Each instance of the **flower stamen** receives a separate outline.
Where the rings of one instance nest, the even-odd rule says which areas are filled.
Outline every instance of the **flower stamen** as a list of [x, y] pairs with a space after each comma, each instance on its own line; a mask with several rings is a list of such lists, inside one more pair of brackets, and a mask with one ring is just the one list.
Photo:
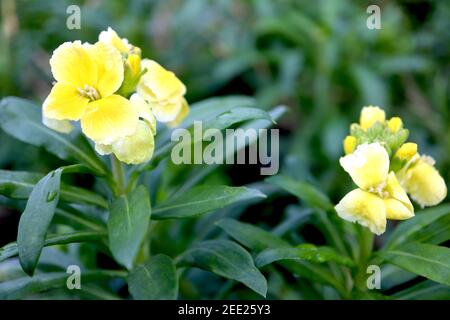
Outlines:
[[101, 98], [100, 95], [96, 89], [88, 85], [86, 85], [82, 88], [77, 88], [77, 91], [80, 96], [85, 97], [93, 101], [97, 100]]

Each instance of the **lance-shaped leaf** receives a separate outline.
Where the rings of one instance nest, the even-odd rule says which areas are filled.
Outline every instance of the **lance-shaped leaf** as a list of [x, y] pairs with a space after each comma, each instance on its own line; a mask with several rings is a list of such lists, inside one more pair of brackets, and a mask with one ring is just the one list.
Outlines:
[[109, 245], [113, 255], [116, 260], [127, 268], [131, 270], [135, 258], [138, 252], [140, 244], [145, 236], [149, 223], [151, 212], [150, 200], [149, 195], [145, 187], [141, 185], [129, 194], [121, 196], [114, 201], [111, 206], [110, 215], [107, 224], [109, 239]]
[[175, 265], [171, 258], [162, 254], [154, 256], [145, 264], [137, 267], [131, 271], [128, 277], [128, 282], [129, 290], [134, 299], [141, 300], [173, 300], [177, 298], [178, 292], [178, 283]]
[[41, 119], [41, 107], [27, 100], [14, 97], [8, 97], [1, 100], [0, 107], [0, 127], [7, 133], [20, 141], [44, 148], [49, 152], [64, 160], [74, 160], [77, 162], [81, 162], [100, 175], [106, 174], [107, 170], [105, 165], [96, 155], [92, 148], [83, 136], [74, 131], [70, 134], [61, 134], [43, 125]]
[[153, 211], [153, 219], [158, 220], [164, 219], [187, 218], [203, 214], [214, 210], [219, 209], [239, 201], [247, 200], [255, 198], [265, 198], [264, 194], [257, 190], [244, 187], [214, 186], [199, 186], [191, 189], [185, 193], [181, 194], [169, 199], [158, 206]]
[[45, 237], [49, 226], [53, 217], [60, 195], [60, 181], [63, 168], [51, 172], [39, 181], [33, 189], [28, 200], [25, 210], [21, 216], [19, 224], [17, 242], [19, 254], [19, 258], [21, 265], [25, 272], [31, 275], [33, 274], [43, 247], [45, 242]]
[[259, 294], [265, 297], [267, 290], [267, 281], [261, 273], [255, 266], [251, 255], [243, 248], [234, 242], [226, 240], [208, 240], [200, 243], [182, 254], [179, 261], [181, 266], [193, 266], [216, 274], [223, 277], [241, 282]]
[[354, 264], [352, 260], [346, 257], [341, 255], [336, 251], [329, 247], [319, 247], [309, 244], [303, 244], [293, 248], [282, 248], [268, 249], [260, 253], [255, 260], [257, 266], [262, 267], [271, 263], [282, 260], [301, 260], [310, 261], [316, 263], [334, 262], [346, 266], [353, 266]]
[[[14, 199], [27, 199], [35, 185], [44, 175], [39, 173], [18, 171], [0, 170], [0, 194], [1, 194]], [[80, 203], [100, 206], [103, 208], [108, 208], [108, 203], [104, 198], [94, 192], [80, 188], [61, 184], [61, 200], [68, 202]]]
[[326, 195], [316, 188], [310, 184], [305, 182], [295, 180], [289, 177], [281, 175], [277, 175], [266, 179], [266, 181], [296, 196], [307, 203], [309, 207], [325, 210], [329, 210], [333, 208], [332, 204]]
[[399, 267], [408, 271], [422, 276], [437, 282], [450, 286], [450, 248], [435, 245], [412, 242], [402, 245], [383, 253], [383, 258]]

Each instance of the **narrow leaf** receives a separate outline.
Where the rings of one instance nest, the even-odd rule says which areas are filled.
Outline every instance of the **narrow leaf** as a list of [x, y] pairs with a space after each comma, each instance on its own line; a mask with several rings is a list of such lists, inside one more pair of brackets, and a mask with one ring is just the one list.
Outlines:
[[53, 217], [59, 198], [60, 192], [60, 180], [63, 169], [60, 168], [51, 172], [37, 183], [30, 195], [25, 210], [21, 216], [19, 224], [17, 242], [20, 262], [24, 271], [30, 275], [33, 274], [43, 247], [45, 242], [45, 237], [49, 226]]
[[265, 297], [267, 290], [267, 281], [261, 273], [255, 266], [251, 255], [243, 248], [234, 242], [225, 240], [211, 240], [200, 243], [183, 254], [180, 259], [180, 264], [184, 266], [188, 265], [200, 268], [214, 273], [223, 277], [241, 282], [259, 294]]
[[211, 211], [225, 207], [236, 202], [256, 198], [265, 198], [264, 194], [257, 190], [244, 187], [214, 186], [198, 186], [200, 187], [195, 187], [185, 193], [181, 194], [169, 199], [154, 209], [152, 218], [156, 220], [180, 218], [187, 218], [200, 215]]
[[113, 255], [116, 260], [130, 270], [133, 264], [134, 259], [138, 253], [139, 247], [147, 231], [151, 213], [150, 198], [148, 193], [145, 187], [141, 185], [134, 190], [129, 195], [125, 195], [118, 198], [112, 203], [110, 213], [109, 219], [107, 223], [109, 238], [109, 244]]
[[319, 247], [309, 244], [303, 244], [293, 248], [284, 248], [268, 249], [262, 252], [256, 257], [255, 262], [258, 267], [262, 267], [271, 263], [282, 260], [304, 260], [316, 263], [334, 262], [346, 266], [352, 266], [354, 265], [353, 261], [346, 257], [341, 255], [336, 251], [329, 247]]
[[151, 260], [143, 265], [137, 267], [131, 271], [128, 277], [128, 282], [129, 290], [134, 299], [141, 300], [173, 300], [177, 298], [178, 292], [178, 283], [175, 265], [171, 258], [162, 254], [151, 257]]
[[450, 286], [450, 248], [428, 244], [416, 243], [409, 243], [383, 253], [383, 257], [388, 261], [407, 271], [417, 274], [437, 282]]
[[329, 210], [333, 208], [333, 206], [331, 202], [325, 194], [310, 184], [305, 182], [295, 180], [289, 177], [281, 175], [277, 175], [266, 179], [266, 181], [294, 195], [307, 203], [309, 207], [325, 210]]

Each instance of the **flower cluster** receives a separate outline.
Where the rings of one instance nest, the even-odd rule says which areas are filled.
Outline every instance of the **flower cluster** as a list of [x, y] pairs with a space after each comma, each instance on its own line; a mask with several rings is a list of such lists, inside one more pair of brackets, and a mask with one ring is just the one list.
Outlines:
[[369, 228], [372, 232], [379, 235], [385, 232], [387, 219], [401, 220], [408, 219], [414, 216], [414, 208], [407, 194], [422, 207], [435, 205], [442, 201], [447, 195], [447, 188], [443, 179], [434, 166], [434, 161], [431, 157], [419, 154], [417, 144], [406, 141], [409, 134], [408, 130], [404, 128], [402, 120], [396, 116], [386, 121], [385, 112], [378, 107], [369, 106], [362, 109], [359, 124], [353, 123], [350, 128], [351, 134], [344, 139], [343, 145], [346, 155], [340, 159], [340, 164], [351, 177], [358, 188], [348, 193], [335, 207], [337, 214], [342, 218], [349, 221], [358, 223]]
[[98, 42], [91, 44], [78, 41], [64, 43], [55, 50], [50, 60], [51, 71], [56, 81], [50, 93], [43, 104], [43, 124], [55, 130], [66, 133], [74, 129], [70, 121], [80, 121], [83, 133], [95, 143], [95, 148], [99, 154], [114, 154], [120, 161], [130, 164], [136, 164], [148, 161], [152, 157], [154, 149], [154, 136], [156, 132], [156, 120], [166, 123], [170, 126], [177, 126], [190, 111], [184, 96], [187, 89], [174, 73], [165, 69], [155, 61], [141, 58], [141, 50], [129, 43], [127, 39], [121, 39], [113, 29], [109, 29], [100, 33]]

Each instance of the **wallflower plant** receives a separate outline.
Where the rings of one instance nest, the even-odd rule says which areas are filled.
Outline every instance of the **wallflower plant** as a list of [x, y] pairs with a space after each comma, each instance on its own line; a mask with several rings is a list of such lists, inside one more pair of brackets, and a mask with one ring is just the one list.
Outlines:
[[[438, 297], [447, 297], [450, 284], [449, 249], [441, 244], [449, 239], [449, 204], [437, 205], [447, 197], [446, 185], [430, 156], [420, 154], [417, 144], [407, 141], [409, 133], [398, 116], [387, 120], [384, 111], [377, 107], [363, 107], [359, 123], [352, 124], [343, 144], [345, 155], [338, 161], [350, 177], [348, 192], [336, 205], [314, 182], [296, 179], [284, 172], [248, 186], [235, 187], [219, 184], [215, 179], [219, 166], [197, 165], [174, 166], [170, 158], [172, 128], [182, 127], [192, 131], [194, 121], [216, 124], [222, 130], [229, 128], [267, 128], [284, 115], [287, 108], [280, 105], [264, 112], [254, 98], [239, 96], [214, 97], [189, 105], [185, 97], [189, 88], [176, 75], [154, 60], [143, 58], [144, 52], [110, 28], [101, 32], [96, 43], [66, 42], [56, 48], [50, 58], [50, 69], [55, 81], [42, 104], [15, 97], [4, 98], [0, 104], [0, 128], [20, 141], [42, 148], [62, 161], [62, 166], [46, 174], [38, 172], [0, 170], [0, 202], [21, 212], [17, 241], [0, 248], [0, 297], [9, 299], [34, 298], [154, 299], [231, 298], [257, 299], [283, 297], [303, 299], [393, 299], [420, 298], [424, 291]], [[277, 226], [269, 228], [239, 221], [240, 215], [248, 208], [259, 210], [266, 199], [287, 196], [294, 196]], [[81, 269], [81, 290], [69, 290], [67, 268], [74, 265]], [[320, 231], [321, 240], [314, 243], [298, 231], [311, 228]], [[370, 272], [380, 267], [381, 286]], [[281, 209], [274, 201], [264, 215]], [[248, 141], [236, 145], [234, 152], [241, 152], [247, 145]], [[407, 220], [390, 224], [387, 220]]]

